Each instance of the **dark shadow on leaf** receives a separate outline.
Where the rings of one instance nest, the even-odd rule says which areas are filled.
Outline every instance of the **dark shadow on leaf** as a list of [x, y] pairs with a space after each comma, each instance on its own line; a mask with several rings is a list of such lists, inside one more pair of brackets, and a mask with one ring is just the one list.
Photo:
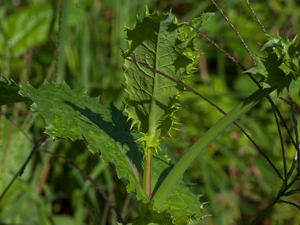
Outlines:
[[139, 149], [141, 148], [137, 142], [139, 135], [130, 131], [131, 121], [127, 121], [127, 117], [123, 115], [122, 111], [118, 110], [112, 103], [109, 105], [98, 105], [102, 113], [95, 113], [89, 108], [82, 109], [76, 105], [69, 101], [64, 101], [64, 103], [70, 106], [75, 110], [79, 112], [83, 116], [87, 119], [86, 123], [92, 123], [101, 129], [106, 133], [123, 148], [127, 155], [136, 167], [141, 174], [143, 170], [142, 168], [143, 154]]
[[[161, 158], [156, 156], [153, 156], [153, 161], [152, 166], [155, 167], [163, 167], [163, 168], [158, 170], [164, 171], [159, 175], [159, 176], [156, 184], [153, 190], [151, 195], [154, 196], [156, 192], [164, 180], [170, 172], [173, 169], [174, 165], [170, 165], [168, 162]], [[176, 183], [179, 185], [186, 186], [184, 187], [189, 187], [192, 186], [185, 183], [181, 180], [180, 180]], [[164, 167], [166, 169], [163, 169]]]
[[154, 188], [151, 195], [154, 196], [156, 192], [166, 177], [170, 172], [174, 166], [175, 165], [170, 165], [169, 163], [159, 158], [160, 157], [153, 156], [153, 161], [155, 160], [160, 161], [160, 164], [164, 166], [162, 167], [167, 167], [160, 175]]

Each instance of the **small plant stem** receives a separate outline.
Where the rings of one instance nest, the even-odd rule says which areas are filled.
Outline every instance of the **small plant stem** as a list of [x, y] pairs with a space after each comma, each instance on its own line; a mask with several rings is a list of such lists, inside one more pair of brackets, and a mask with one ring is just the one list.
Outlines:
[[143, 188], [145, 192], [149, 198], [150, 200], [151, 198], [151, 177], [152, 159], [152, 148], [148, 148], [144, 157], [145, 157], [144, 163], [145, 161], [144, 169], [143, 184]]
[[277, 203], [277, 199], [274, 199], [269, 205], [268, 207], [261, 212], [258, 216], [259, 217], [256, 217], [254, 221], [252, 221], [250, 225], [254, 225], [268, 212], [273, 206], [274, 205]]
[[249, 48], [239, 33], [234, 26], [229, 20], [223, 12], [217, 5], [214, 0], [210, 0], [215, 6], [219, 12], [220, 12], [223, 17], [234, 31], [246, 49], [250, 56], [254, 64], [256, 64], [256, 61], [254, 57]]
[[285, 203], [291, 205], [295, 207], [299, 210], [300, 210], [300, 206], [292, 202], [287, 201], [283, 200], [279, 200], [278, 202], [281, 203]]
[[293, 162], [289, 171], [287, 175], [287, 178], [288, 180], [291, 176], [295, 168], [297, 162], [298, 156], [298, 151], [296, 151], [294, 157]]
[[[291, 107], [293, 119], [295, 132], [296, 142], [296, 151], [298, 152], [298, 158], [297, 156], [298, 164], [298, 173], [300, 170], [300, 158], [299, 156], [300, 156], [299, 152], [300, 154], [299, 143], [299, 138], [297, 124], [298, 124], [296, 119], [295, 116], [295, 111], [293, 107]], [[288, 91], [288, 97], [290, 101], [291, 105], [293, 102], [293, 101], [290, 95], [289, 89]]]
[[287, 196], [292, 195], [300, 191], [300, 188], [296, 189], [295, 189], [285, 193], [284, 196]]
[[263, 25], [259, 19], [253, 8], [251, 6], [249, 2], [249, 0], [246, 0], [248, 8], [251, 10], [254, 16], [258, 22], [261, 27], [262, 27], [263, 31], [266, 36], [268, 35], [266, 30], [265, 29]]
[[284, 143], [281, 131], [279, 122], [276, 111], [273, 107], [273, 111], [275, 118], [279, 134], [281, 143], [282, 154], [283, 158], [284, 172], [284, 182], [287, 186], [288, 179], [287, 172], [287, 167], [286, 163], [285, 152]]
[[290, 102], [282, 97], [279, 97], [279, 99], [280, 99], [291, 106], [292, 107], [296, 110], [297, 110], [298, 113], [300, 113], [300, 107], [297, 103], [292, 100], [292, 102]]
[[286, 124], [284, 119], [280, 112], [272, 100], [270, 96], [267, 96], [267, 98], [270, 103], [275, 110], [276, 110], [277, 114], [282, 122], [282, 123], [286, 130], [288, 134], [291, 141], [295, 147], [296, 150], [297, 148], [296, 142], [295, 142], [289, 129]]
[[[246, 68], [236, 60], [236, 59], [223, 49], [215, 42], [207, 36], [204, 34], [198, 29], [192, 25], [187, 21], [186, 20], [187, 25], [191, 27], [200, 35], [206, 39], [218, 49], [223, 53], [233, 62], [238, 66], [244, 71], [246, 71]], [[253, 82], [260, 88], [261, 88], [261, 86], [249, 72], [246, 72], [246, 73]]]
[[[19, 170], [14, 176], [13, 178], [0, 196], [0, 202], [2, 199], [10, 188], [18, 176], [21, 176], [24, 171], [25, 168], [34, 152], [37, 150], [41, 141], [45, 136], [43, 134], [38, 140], [37, 142], [33, 143], [34, 145], [34, 146], [29, 156], [26, 161]], [[27, 135], [24, 136], [27, 138], [32, 142], [33, 142]], [[12, 125], [16, 125], [16, 126], [18, 125], [14, 124]], [[24, 132], [23, 134], [25, 134]]]
[[5, 195], [14, 182], [18, 176], [20, 171], [21, 171], [23, 167], [23, 165], [17, 173], [16, 172], [13, 178], [4, 190], [2, 194], [0, 196], [0, 203], [2, 199]]

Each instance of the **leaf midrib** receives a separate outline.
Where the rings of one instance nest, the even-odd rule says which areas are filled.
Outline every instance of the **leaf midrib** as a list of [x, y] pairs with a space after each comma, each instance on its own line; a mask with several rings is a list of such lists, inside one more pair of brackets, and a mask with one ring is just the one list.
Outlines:
[[[157, 92], [158, 86], [157, 88], [158, 82], [158, 74], [156, 73], [154, 73], [154, 80], [153, 84], [150, 110], [149, 115], [149, 121], [148, 119], [149, 126], [148, 131], [148, 135], [153, 137], [154, 138], [156, 131], [155, 120], [156, 122], [156, 106]], [[158, 30], [157, 35], [156, 45], [155, 54], [155, 61], [154, 68], [157, 70], [159, 70], [158, 66], [158, 48], [160, 39], [160, 35], [161, 21], [160, 21]]]

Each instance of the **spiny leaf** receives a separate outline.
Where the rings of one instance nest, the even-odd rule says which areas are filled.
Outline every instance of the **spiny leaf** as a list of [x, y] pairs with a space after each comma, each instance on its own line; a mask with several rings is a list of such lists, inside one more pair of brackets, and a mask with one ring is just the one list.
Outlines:
[[[180, 30], [179, 39], [183, 41], [189, 38], [197, 38], [199, 34], [191, 27], [189, 26], [181, 26]], [[189, 21], [190, 24], [199, 30], [200, 30], [204, 22], [209, 19], [216, 14], [214, 13], [203, 13], [201, 16], [201, 17], [193, 19], [190, 23]]]
[[30, 99], [23, 97], [18, 93], [20, 89], [14, 82], [15, 81], [10, 81], [4, 77], [2, 76], [0, 76], [0, 106], [14, 103], [30, 101]]
[[[91, 98], [86, 95], [87, 89], [75, 91], [72, 90], [64, 83], [60, 85], [53, 83], [49, 83], [45, 81], [43, 85], [37, 89], [28, 84], [21, 87], [20, 94], [33, 100], [34, 102], [31, 107], [33, 111], [38, 111], [45, 119], [47, 126], [45, 132], [53, 138], [69, 138], [73, 141], [80, 139], [88, 144], [88, 148], [91, 152], [101, 154], [102, 161], [112, 163], [115, 167], [119, 178], [123, 178], [128, 181], [127, 191], [130, 192], [136, 191], [138, 199], [148, 202], [149, 200], [139, 183], [139, 176], [138, 171], [142, 171], [142, 159], [143, 155], [139, 150], [139, 146], [136, 145], [136, 139], [139, 138], [137, 134], [130, 134], [130, 122], [126, 122], [127, 118], [123, 116], [121, 111], [117, 110], [113, 105], [105, 105], [99, 104], [99, 98]], [[137, 164], [132, 164], [133, 160]]]
[[268, 36], [268, 40], [263, 46], [261, 50], [265, 50], [267, 53], [267, 57], [258, 57], [258, 64], [246, 71], [254, 74], [258, 74], [262, 76], [261, 81], [263, 88], [273, 87], [277, 87], [277, 92], [280, 93], [284, 88], [288, 88], [293, 79], [297, 81], [300, 75], [300, 50], [299, 46], [296, 42], [296, 37], [291, 41], [289, 41], [288, 36], [289, 32], [282, 38], [278, 35], [275, 37]]
[[[21, 86], [20, 94], [34, 101], [31, 107], [34, 111], [38, 111], [44, 118], [47, 125], [45, 133], [49, 134], [52, 138], [69, 138], [73, 141], [79, 139], [87, 144], [90, 151], [101, 155], [102, 160], [114, 164], [119, 178], [123, 178], [128, 182], [127, 189], [128, 192], [136, 192], [137, 199], [141, 200], [145, 203], [149, 203], [149, 199], [144, 192], [138, 181], [139, 175], [143, 173], [143, 154], [140, 150], [141, 146], [137, 140], [141, 135], [130, 131], [131, 123], [121, 112], [112, 105], [101, 105], [98, 98], [91, 98], [87, 96], [86, 89], [75, 91], [72, 90], [64, 83], [60, 85], [53, 83], [45, 82], [40, 88], [36, 89], [29, 85]], [[187, 184], [180, 180], [170, 194], [163, 206], [162, 211], [168, 210], [166, 212], [172, 220], [174, 224], [187, 224], [192, 217], [199, 219], [204, 216], [199, 210], [204, 206], [199, 201], [199, 196], [192, 193]], [[156, 191], [164, 179], [172, 168], [169, 162], [170, 161], [165, 152], [159, 150], [159, 154], [153, 157], [152, 165], [152, 192]]]
[[[127, 34], [127, 40], [129, 44], [129, 49], [122, 55], [125, 57], [131, 57], [155, 69], [165, 73], [177, 80], [182, 82], [185, 77], [195, 71], [193, 64], [199, 55], [194, 50], [193, 39], [197, 35], [183, 24], [178, 24], [176, 18], [170, 14], [161, 14], [157, 12], [150, 15], [147, 13], [142, 23], [138, 20], [134, 29], [126, 28]], [[124, 64], [126, 84], [126, 90], [129, 96], [127, 100], [127, 105], [124, 112], [133, 120], [133, 124], [137, 124], [138, 130], [143, 133], [143, 137], [141, 138], [144, 148], [152, 147], [157, 150], [160, 141], [166, 133], [167, 134], [173, 125], [175, 119], [173, 114], [178, 110], [177, 97], [183, 91], [183, 87], [165, 78], [160, 75], [129, 60], [125, 60]], [[196, 21], [201, 24], [205, 19]]]

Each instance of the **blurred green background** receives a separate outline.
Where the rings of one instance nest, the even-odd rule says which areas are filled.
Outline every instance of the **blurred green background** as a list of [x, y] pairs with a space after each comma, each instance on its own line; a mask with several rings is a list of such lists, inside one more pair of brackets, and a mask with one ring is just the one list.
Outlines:
[[[59, 47], [57, 42], [59, 10], [59, 1], [43, 0], [2, 0], [0, 6], [0, 74], [24, 85], [28, 81], [35, 87], [40, 86], [44, 80], [53, 81], [56, 68], [55, 54], [59, 48], [57, 82], [64, 81], [74, 89], [88, 87], [90, 97], [101, 96], [101, 102], [105, 104], [113, 101], [118, 108], [122, 110], [125, 94], [123, 90], [124, 81], [122, 68], [123, 60], [120, 55], [121, 49], [126, 50], [127, 46], [124, 26], [134, 27], [137, 15], [142, 21], [146, 4], [151, 11], [173, 12], [180, 22], [198, 17], [204, 12], [216, 12], [215, 16], [204, 24], [202, 31], [232, 55], [247, 68], [253, 66], [251, 59], [236, 35], [209, 0], [168, 0], [164, 1], [148, 0], [63, 0], [63, 6]], [[281, 185], [281, 181], [266, 161], [242, 133], [235, 126], [231, 126], [221, 135], [201, 154], [184, 175], [184, 179], [192, 185], [193, 192], [202, 194], [201, 201], [207, 203], [202, 212], [212, 215], [195, 224], [249, 224], [268, 204], [276, 195]], [[0, 203], [0, 224], [98, 224], [117, 224], [117, 217], [97, 191], [79, 172], [64, 161], [47, 153], [41, 151], [35, 153], [23, 175], [17, 179]], [[195, 43], [198, 50], [203, 53], [198, 62], [199, 71], [192, 77], [186, 80], [187, 84], [228, 112], [242, 100], [257, 89], [250, 79], [231, 61], [201, 36]], [[114, 170], [88, 151], [83, 143], [66, 140], [48, 141], [41, 149], [55, 152], [70, 159], [93, 177], [114, 203], [127, 222], [140, 213], [139, 203], [133, 194], [127, 194], [123, 180], [118, 180]], [[167, 150], [174, 163], [205, 132], [223, 116], [207, 103], [190, 93], [185, 93], [180, 99], [183, 108], [176, 114], [181, 124], [177, 127], [180, 131], [172, 131], [172, 137], [166, 137], [160, 148]], [[240, 119], [239, 123], [270, 158], [279, 170], [283, 171], [280, 142], [276, 125], [270, 104], [265, 100]], [[24, 134], [2, 115], [0, 115], [0, 195], [25, 161], [33, 147]], [[282, 37], [287, 31], [291, 31], [289, 38], [293, 39], [300, 30], [300, 1], [294, 0], [250, 1], [269, 34], [274, 35], [278, 32]], [[217, 2], [247, 43], [253, 54], [264, 55], [259, 49], [267, 39], [247, 6], [246, 1], [230, 0]], [[21, 127], [33, 141], [37, 141], [44, 130], [45, 123], [42, 117], [29, 109], [29, 102], [1, 107], [1, 112]], [[292, 205], [278, 204], [258, 223], [263, 225], [300, 224], [299, 211]], [[291, 110], [287, 105], [278, 99], [275, 92], [272, 97], [283, 115], [288, 126], [292, 128]], [[285, 131], [283, 132], [289, 169], [295, 152]], [[299, 102], [299, 89], [294, 83], [291, 88], [291, 94], [295, 102]], [[290, 196], [287, 200], [300, 204], [300, 194]], [[293, 189], [300, 188], [298, 183]], [[283, 98], [288, 95], [284, 91]]]

